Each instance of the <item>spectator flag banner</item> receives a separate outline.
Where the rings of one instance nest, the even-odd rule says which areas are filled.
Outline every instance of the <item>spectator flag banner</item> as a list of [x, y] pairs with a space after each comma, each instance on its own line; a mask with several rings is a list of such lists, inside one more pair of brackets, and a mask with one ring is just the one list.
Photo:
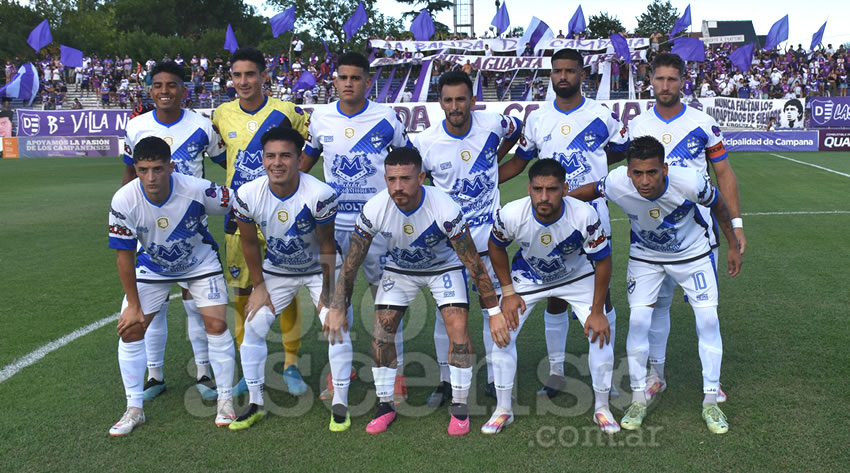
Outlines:
[[691, 16], [690, 3], [685, 10], [682, 16], [675, 23], [670, 33], [668, 38], [673, 38], [677, 34], [682, 31], [686, 30], [692, 23]]
[[49, 24], [47, 19], [45, 19], [31, 31], [28, 37], [27, 42], [35, 51], [37, 54], [43, 48], [52, 42], [52, 37]]
[[674, 44], [672, 48], [672, 53], [679, 55], [682, 59], [686, 61], [705, 62], [705, 45], [699, 38], [679, 37], [674, 40]]
[[426, 9], [423, 9], [412, 22], [410, 29], [417, 41], [428, 41], [432, 37], [436, 30], [433, 20]]
[[[413, 51], [419, 50], [423, 52], [450, 49], [462, 50], [468, 52], [478, 51], [483, 52], [487, 46], [493, 52], [521, 53], [525, 45], [520, 38], [503, 38], [455, 40], [438, 40], [426, 41], [404, 40], [388, 40], [377, 38], [373, 38], [369, 40], [370, 47], [376, 48], [402, 51], [406, 49]], [[537, 43], [536, 50], [557, 50], [568, 48], [584, 51], [592, 51], [605, 50], [611, 43], [609, 39], [579, 39], [557, 38], [553, 37], [545, 41]], [[649, 38], [626, 38], [628, 45], [631, 50], [650, 47]]]
[[330, 54], [328, 46], [324, 38], [321, 38], [322, 43], [325, 51], [326, 52], [326, 56]]
[[624, 37], [617, 33], [613, 33], [615, 34], [610, 35], [609, 38], [613, 46], [617, 56], [623, 59], [626, 64], [631, 64], [631, 55], [629, 51], [628, 43]]
[[83, 66], [83, 55], [82, 51], [60, 44], [60, 60], [61, 64], [67, 67], [74, 67], [74, 68]]
[[575, 35], [584, 32], [586, 29], [586, 24], [585, 19], [581, 5], [579, 5], [576, 11], [570, 20], [568, 26], [568, 31], [567, 36], [572, 38]]
[[785, 16], [773, 24], [767, 35], [763, 49], [768, 50], [773, 50], [781, 43], [787, 40], [789, 34], [788, 15]]
[[752, 66], [752, 62], [754, 51], [754, 44], [753, 43], [740, 47], [729, 54], [729, 59], [732, 63], [734, 67], [743, 72], [748, 71]]
[[356, 9], [345, 23], [343, 29], [346, 34], [346, 41], [350, 41], [359, 29], [368, 22], [368, 16], [365, 8], [361, 0]]
[[8, 83], [0, 89], [0, 97], [13, 98], [20, 99], [30, 105], [38, 94], [39, 86], [38, 74], [36, 68], [30, 63], [24, 63], [21, 67], [13, 80]]
[[293, 6], [271, 18], [270, 21], [273, 37], [276, 38], [280, 35], [294, 28], [295, 20], [295, 6]]
[[547, 44], [554, 38], [554, 34], [545, 22], [533, 16], [529, 25], [516, 47], [516, 55], [522, 55], [526, 44], [530, 44], [536, 55], [540, 56], [542, 51]]
[[510, 20], [506, 6], [506, 2], [503, 1], [496, 14], [490, 24], [495, 27], [497, 36], [505, 32], [509, 28], [510, 24]]
[[293, 92], [304, 89], [312, 89], [316, 84], [316, 80], [312, 73], [308, 71], [304, 71], [299, 78], [293, 87]]
[[810, 47], [810, 51], [813, 51], [822, 41], [824, 34], [825, 29], [827, 22], [825, 22], [820, 28], [812, 37], [812, 42]]
[[232, 28], [230, 24], [228, 24], [225, 41], [223, 48], [231, 52], [231, 54], [235, 52], [239, 47], [234, 33]]

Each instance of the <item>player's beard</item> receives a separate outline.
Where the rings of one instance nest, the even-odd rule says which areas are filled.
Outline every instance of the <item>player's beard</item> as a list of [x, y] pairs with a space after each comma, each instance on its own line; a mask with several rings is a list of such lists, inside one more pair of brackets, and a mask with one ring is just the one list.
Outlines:
[[681, 90], [677, 93], [671, 94], [670, 98], [664, 102], [661, 98], [661, 96], [656, 96], [655, 98], [657, 103], [665, 107], [671, 107], [676, 105], [680, 102]]
[[554, 84], [553, 85], [553, 89], [555, 93], [559, 98], [564, 99], [569, 99], [575, 96], [580, 90], [580, 84], [570, 85], [564, 87], [560, 87]]

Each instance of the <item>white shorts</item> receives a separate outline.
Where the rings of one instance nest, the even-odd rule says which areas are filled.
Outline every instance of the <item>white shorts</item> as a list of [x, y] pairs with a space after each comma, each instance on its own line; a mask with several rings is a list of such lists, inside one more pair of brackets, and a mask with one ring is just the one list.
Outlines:
[[716, 260], [712, 251], [707, 255], [693, 262], [674, 264], [656, 264], [630, 259], [628, 265], [627, 290], [630, 307], [647, 306], [655, 303], [664, 281], [668, 275], [677, 284], [682, 287], [689, 303], [694, 307], [716, 307], [718, 303], [718, 292], [716, 266]]
[[568, 302], [579, 321], [584, 325], [592, 307], [595, 285], [595, 272], [590, 274], [580, 275], [575, 279], [541, 288], [537, 284], [535, 289], [528, 286], [517, 285], [517, 294], [525, 301], [526, 309], [523, 316], [530, 314], [537, 302], [552, 297]]
[[[366, 257], [363, 262], [362, 267], [365, 278], [372, 285], [377, 285], [381, 278], [382, 272], [387, 260], [387, 240], [378, 232], [373, 238]], [[350, 245], [350, 238], [353, 231], [339, 230], [335, 230], [335, 238], [344, 260], [347, 256]]]
[[465, 272], [462, 268], [435, 275], [425, 275], [419, 276], [407, 274], [403, 274], [386, 269], [379, 284], [375, 301], [375, 305], [386, 305], [406, 307], [414, 300], [420, 288], [425, 286], [429, 288], [439, 308], [449, 304], [468, 304], [467, 283]]
[[[223, 275], [219, 274], [200, 279], [187, 281], [185, 283], [198, 308], [219, 305], [226, 305], [228, 301], [227, 288]], [[145, 315], [157, 313], [168, 299], [168, 295], [176, 282], [170, 281], [158, 283], [144, 282], [136, 282], [142, 311]], [[126, 294], [122, 303], [121, 312], [128, 306]]]
[[[314, 305], [318, 307], [318, 303], [322, 288], [322, 274], [291, 276], [280, 276], [267, 273], [264, 273], [266, 288], [270, 296], [271, 301], [277, 313], [284, 308], [288, 307], [301, 287], [307, 287]], [[332, 275], [335, 279], [337, 274]]]

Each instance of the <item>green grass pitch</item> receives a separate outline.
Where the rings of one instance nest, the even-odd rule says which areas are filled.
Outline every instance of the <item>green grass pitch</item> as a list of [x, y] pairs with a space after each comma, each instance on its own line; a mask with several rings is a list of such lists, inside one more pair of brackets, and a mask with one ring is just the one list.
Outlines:
[[[567, 370], [570, 393], [544, 403], [534, 395], [548, 371], [540, 305], [518, 339], [517, 421], [498, 436], [483, 436], [478, 430], [496, 403], [482, 394], [485, 380], [480, 314], [475, 300], [470, 315], [470, 329], [479, 363], [470, 401], [472, 432], [462, 439], [447, 436], [448, 411], [427, 409], [423, 403], [438, 379], [432, 338], [434, 303], [421, 295], [405, 317], [406, 372], [411, 397], [388, 432], [376, 438], [363, 432], [376, 404], [369, 366], [371, 298], [361, 280], [356, 287], [353, 335], [358, 376], [351, 388], [352, 429], [339, 435], [328, 432], [329, 406], [316, 399], [327, 374], [327, 346], [306, 294], [299, 296], [305, 319], [300, 366], [312, 391], [297, 400], [285, 392], [279, 373], [283, 357], [278, 326], [269, 334], [268, 418], [251, 430], [235, 433], [213, 426], [215, 404], [202, 402], [192, 383], [194, 366], [181, 303], [171, 303], [165, 373], [169, 391], [144, 407], [149, 422], [126, 438], [108, 438], [107, 429], [122, 414], [125, 404], [116, 357], [117, 338], [113, 322], [66, 345], [0, 383], [0, 472], [101, 471], [618, 471], [847, 471], [850, 460], [850, 433], [845, 415], [850, 394], [850, 340], [847, 328], [850, 209], [848, 177], [784, 160], [767, 153], [736, 153], [729, 158], [739, 178], [748, 245], [741, 276], [731, 279], [725, 275], [725, 257], [721, 257], [719, 309], [724, 346], [722, 381], [730, 400], [723, 406], [731, 428], [725, 436], [710, 435], [700, 417], [701, 380], [693, 315], [679, 295], [674, 304], [667, 367], [669, 387], [639, 432], [603, 437], [591, 423], [592, 397], [581, 326], [572, 320], [567, 345]], [[41, 346], [118, 311], [122, 294], [115, 267], [115, 252], [107, 248], [106, 226], [110, 198], [120, 183], [123, 165], [119, 159], [0, 159], [0, 265], [3, 271], [0, 310], [0, 370]], [[612, 404], [618, 419], [629, 397], [625, 345], [628, 323], [625, 283], [628, 225], [620, 209], [612, 207], [614, 242], [613, 301], [618, 311], [615, 380], [624, 394]], [[850, 175], [850, 156], [846, 153], [778, 153], [783, 155]], [[501, 187], [503, 202], [526, 195], [524, 175]], [[208, 164], [208, 177], [223, 183], [223, 170]], [[211, 219], [211, 231], [222, 242], [221, 217]]]

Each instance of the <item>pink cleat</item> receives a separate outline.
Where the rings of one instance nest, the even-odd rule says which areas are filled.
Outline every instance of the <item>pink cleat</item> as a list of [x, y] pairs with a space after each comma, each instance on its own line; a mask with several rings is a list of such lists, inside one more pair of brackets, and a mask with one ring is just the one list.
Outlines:
[[451, 436], [462, 436], [468, 434], [470, 430], [470, 422], [469, 417], [462, 421], [452, 415], [450, 421], [448, 428], [448, 434]]
[[378, 415], [376, 411], [376, 417], [372, 419], [366, 427], [366, 432], [375, 435], [385, 432], [389, 426], [396, 418], [396, 412], [391, 408], [387, 411], [381, 408], [381, 404], [390, 404], [388, 403], [381, 403], [379, 406], [378, 412], [386, 411], [384, 412], [386, 413]]

